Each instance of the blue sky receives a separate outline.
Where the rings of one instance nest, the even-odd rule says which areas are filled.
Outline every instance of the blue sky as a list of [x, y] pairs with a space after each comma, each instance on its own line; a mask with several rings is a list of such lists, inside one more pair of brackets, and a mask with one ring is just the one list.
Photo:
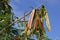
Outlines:
[[48, 0], [46, 3], [46, 0], [11, 0], [10, 5], [11, 5], [13, 9], [13, 13], [14, 12], [16, 16], [20, 17], [23, 16], [24, 12], [29, 11], [32, 9], [30, 7], [38, 8], [43, 2], [46, 7], [48, 12], [48, 13], [50, 21], [51, 27], [51, 31], [49, 33], [46, 29], [46, 32], [47, 36], [53, 40], [57, 40], [55, 39], [60, 40], [60, 0]]

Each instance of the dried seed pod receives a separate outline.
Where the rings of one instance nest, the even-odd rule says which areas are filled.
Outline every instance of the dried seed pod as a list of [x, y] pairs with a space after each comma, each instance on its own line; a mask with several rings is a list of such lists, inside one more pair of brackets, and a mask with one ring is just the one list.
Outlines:
[[41, 28], [39, 29], [44, 30], [43, 23], [42, 21], [41, 23], [41, 18], [39, 14], [37, 19], [36, 17], [34, 20], [34, 26], [40, 26], [37, 28]]
[[39, 21], [39, 29], [43, 31], [44, 31], [44, 29], [43, 22]]
[[26, 34], [27, 34], [27, 27], [25, 27], [25, 29], [23, 33]]
[[35, 9], [33, 9], [30, 15], [30, 16], [27, 26], [30, 30], [31, 28], [31, 27], [34, 15], [35, 11]]
[[50, 26], [49, 17], [48, 19], [48, 15], [47, 12], [45, 16], [46, 20], [46, 25], [49, 32], [51, 30]]
[[28, 30], [27, 33], [28, 37], [30, 34], [30, 30]]
[[34, 26], [37, 26], [38, 25], [38, 21], [39, 21], [36, 17], [34, 20]]
[[34, 25], [32, 33], [35, 33], [37, 30], [38, 20], [35, 18], [33, 22], [34, 22]]

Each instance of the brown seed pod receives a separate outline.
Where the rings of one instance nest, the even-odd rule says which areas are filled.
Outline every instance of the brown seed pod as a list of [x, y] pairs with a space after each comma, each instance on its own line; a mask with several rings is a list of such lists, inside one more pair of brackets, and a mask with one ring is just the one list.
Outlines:
[[37, 30], [39, 22], [38, 19], [35, 18], [33, 22], [34, 22], [34, 25], [32, 33], [35, 33]]
[[30, 15], [29, 22], [28, 20], [27, 26], [30, 30], [31, 28], [31, 27], [34, 15], [35, 11], [35, 9], [33, 9]]
[[39, 27], [43, 32], [44, 30], [43, 21], [42, 23], [40, 19], [39, 21]]
[[36, 17], [34, 20], [34, 26], [37, 26], [38, 25], [38, 21], [39, 21]]
[[34, 20], [34, 27], [33, 32], [37, 31], [35, 30], [40, 30], [44, 31], [43, 22], [41, 22], [40, 17], [36, 18]]

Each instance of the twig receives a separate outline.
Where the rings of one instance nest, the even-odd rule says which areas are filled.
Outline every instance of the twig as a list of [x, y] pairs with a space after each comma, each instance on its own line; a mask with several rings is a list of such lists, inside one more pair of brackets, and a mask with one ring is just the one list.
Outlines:
[[[0, 31], [0, 34], [4, 33], [3, 32], [6, 28], [11, 26], [11, 25], [24, 18], [24, 16], [22, 16], [22, 17], [18, 19], [13, 22], [8, 26], [4, 28]], [[24, 15], [27, 16], [31, 13]]]

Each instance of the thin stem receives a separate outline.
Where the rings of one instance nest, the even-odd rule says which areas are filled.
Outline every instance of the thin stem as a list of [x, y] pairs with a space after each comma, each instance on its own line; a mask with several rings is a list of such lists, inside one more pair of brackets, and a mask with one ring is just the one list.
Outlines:
[[[0, 31], [0, 34], [4, 33], [3, 32], [6, 28], [11, 26], [11, 25], [24, 18], [24, 16], [22, 16], [22, 17], [18, 19], [13, 22], [8, 26], [4, 28]], [[31, 13], [24, 15], [27, 16]]]

